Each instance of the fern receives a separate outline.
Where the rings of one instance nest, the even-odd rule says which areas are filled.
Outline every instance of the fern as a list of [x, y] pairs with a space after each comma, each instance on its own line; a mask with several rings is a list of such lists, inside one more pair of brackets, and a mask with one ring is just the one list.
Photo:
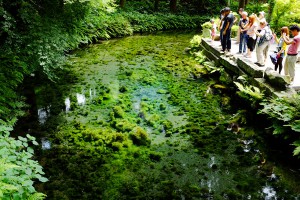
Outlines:
[[264, 95], [260, 90], [260, 89], [254, 86], [250, 85], [244, 85], [238, 82], [234, 82], [234, 83], [238, 88], [240, 92], [246, 95], [246, 97], [251, 98], [253, 98], [255, 100], [261, 100], [264, 96]]

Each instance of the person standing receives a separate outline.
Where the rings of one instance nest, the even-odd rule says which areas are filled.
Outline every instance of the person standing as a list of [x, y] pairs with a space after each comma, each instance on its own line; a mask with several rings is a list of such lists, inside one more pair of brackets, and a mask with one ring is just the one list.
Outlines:
[[[241, 31], [240, 26], [237, 33], [237, 39], [236, 44], [239, 44], [240, 42], [240, 35]], [[243, 8], [239, 8], [238, 13], [240, 17], [240, 21], [242, 18], [242, 14], [244, 11], [244, 9]]]
[[273, 38], [274, 37], [277, 44], [277, 61], [275, 65], [275, 71], [279, 70], [279, 73], [280, 75], [283, 67], [283, 61], [284, 57], [287, 53], [287, 45], [284, 40], [283, 38], [283, 34], [287, 35], [289, 34], [289, 30], [288, 27], [282, 27], [281, 30], [281, 37], [278, 39], [276, 35], [277, 34], [273, 34]]
[[250, 58], [252, 57], [252, 53], [254, 49], [255, 45], [256, 35], [255, 33], [258, 25], [257, 26], [256, 19], [255, 15], [251, 15], [250, 17], [249, 15], [249, 21], [245, 28], [243, 29], [247, 31], [247, 52], [245, 56], [246, 58]]
[[220, 13], [220, 23], [218, 28], [220, 31], [220, 37], [221, 47], [222, 45], [223, 37], [222, 26], [223, 28], [225, 13], [223, 8]]
[[234, 17], [232, 13], [230, 13], [230, 8], [228, 7], [224, 8], [225, 14], [223, 26], [221, 30], [223, 35], [222, 44], [222, 51], [225, 52], [227, 50], [229, 53], [231, 49], [231, 29], [234, 21]]
[[288, 49], [286, 60], [284, 66], [285, 75], [290, 77], [290, 84], [293, 84], [294, 79], [295, 75], [295, 66], [297, 59], [298, 51], [300, 44], [300, 34], [299, 36], [300, 29], [298, 25], [292, 25], [290, 28], [290, 30], [294, 38], [290, 40], [287, 35], [288, 34], [283, 33], [283, 38], [286, 44], [289, 45], [290, 45]]
[[266, 20], [262, 20], [261, 22], [260, 20], [260, 30], [262, 31], [258, 32], [256, 29], [255, 33], [259, 38], [257, 45], [256, 51], [257, 61], [258, 62], [254, 63], [260, 67], [264, 67], [265, 65], [266, 57], [264, 53], [268, 47], [270, 42], [270, 38], [267, 38], [267, 37], [272, 35], [269, 26], [267, 26], [267, 24]]
[[210, 21], [212, 25], [211, 34], [212, 43], [215, 39], [216, 33], [217, 29], [216, 31], [216, 25], [214, 19], [211, 19]]
[[239, 45], [239, 52], [237, 53], [241, 54], [246, 52], [247, 46], [246, 48], [247, 36], [247, 31], [243, 29], [247, 26], [248, 22], [248, 17], [247, 19], [248, 13], [244, 11], [241, 15], [242, 17], [239, 22], [240, 37], [238, 38], [240, 38]]

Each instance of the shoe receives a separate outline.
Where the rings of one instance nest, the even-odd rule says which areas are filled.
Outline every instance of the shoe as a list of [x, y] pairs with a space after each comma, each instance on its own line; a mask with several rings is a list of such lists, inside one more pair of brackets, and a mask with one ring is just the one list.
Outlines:
[[242, 52], [237, 52], [237, 54], [242, 54]]
[[259, 63], [254, 63], [260, 67], [263, 67], [266, 66]]
[[256, 62], [253, 64], [260, 65], [258, 64], [260, 63]]

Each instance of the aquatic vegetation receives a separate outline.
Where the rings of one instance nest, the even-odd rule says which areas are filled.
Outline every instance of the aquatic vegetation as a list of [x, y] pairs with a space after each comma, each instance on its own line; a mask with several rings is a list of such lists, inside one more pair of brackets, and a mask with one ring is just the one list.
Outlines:
[[[51, 180], [47, 184], [37, 185], [52, 199], [158, 199], [177, 199], [183, 197], [187, 199], [216, 198], [222, 199], [227, 196], [239, 198], [244, 195], [250, 195], [258, 199], [264, 196], [259, 191], [266, 184], [268, 169], [259, 169], [264, 157], [257, 152], [258, 142], [248, 142], [255, 139], [250, 129], [240, 116], [232, 117], [232, 113], [228, 112], [229, 102], [235, 97], [226, 95], [227, 89], [220, 87], [218, 81], [193, 76], [194, 69], [199, 63], [183, 52], [192, 34], [163, 35], [143, 35], [108, 41], [103, 44], [92, 46], [82, 51], [75, 51], [71, 61], [75, 63], [73, 70], [83, 72], [72, 86], [62, 92], [61, 98], [47, 97], [54, 110], [64, 110], [65, 97], [69, 97], [72, 109], [65, 112], [50, 115], [38, 129], [40, 134], [47, 137], [52, 146], [49, 150], [41, 150], [39, 158]], [[238, 135], [226, 128], [233, 123], [237, 123], [241, 126]], [[77, 93], [85, 96], [85, 103], [78, 104]], [[106, 62], [95, 62], [99, 57]], [[50, 90], [55, 87], [42, 88]], [[281, 191], [283, 186], [276, 190]], [[44, 99], [42, 95], [37, 98]]]
[[134, 132], [130, 134], [130, 138], [131, 138], [134, 144], [139, 145], [149, 145], [151, 141], [150, 140], [148, 136], [148, 134], [144, 129], [140, 127], [136, 127], [133, 131]]

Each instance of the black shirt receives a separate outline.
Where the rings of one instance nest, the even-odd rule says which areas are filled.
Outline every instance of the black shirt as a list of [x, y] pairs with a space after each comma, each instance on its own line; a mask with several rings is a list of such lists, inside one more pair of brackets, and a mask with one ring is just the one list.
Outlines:
[[239, 27], [241, 28], [241, 32], [244, 33], [246, 33], [246, 31], [243, 31], [243, 27], [241, 26], [246, 26], [244, 25], [248, 23], [248, 20], [246, 19], [241, 19], [239, 22]]
[[230, 23], [228, 29], [228, 30], [231, 29], [232, 25], [233, 25], [234, 19], [235, 18], [233, 14], [229, 13], [231, 14], [227, 14], [229, 15], [225, 16], [224, 23], [222, 29], [223, 31], [226, 27], [228, 22]]

